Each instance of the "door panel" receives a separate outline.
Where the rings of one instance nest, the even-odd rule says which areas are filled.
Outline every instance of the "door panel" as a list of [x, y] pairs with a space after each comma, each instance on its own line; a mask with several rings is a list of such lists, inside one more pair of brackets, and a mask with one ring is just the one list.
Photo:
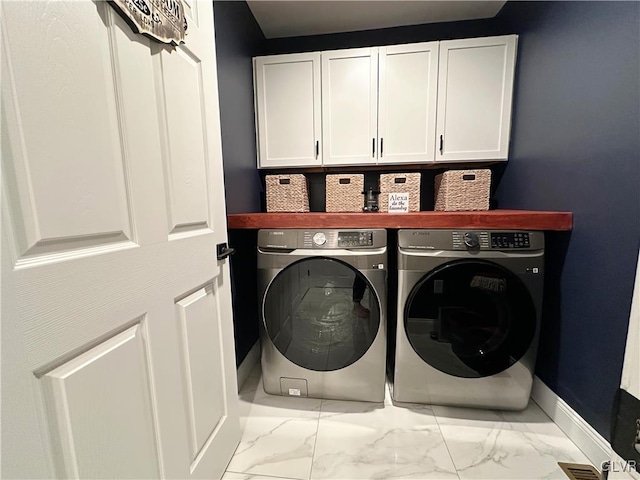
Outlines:
[[190, 295], [177, 303], [182, 337], [183, 366], [187, 393], [191, 435], [191, 447], [192, 459], [195, 459], [225, 413], [224, 399], [216, 393], [224, 388], [223, 372], [212, 351], [220, 349], [221, 341], [220, 332], [216, 321], [211, 321], [212, 317], [217, 320], [217, 313], [212, 287], [208, 286]]
[[[157, 84], [162, 106], [165, 112], [166, 128], [162, 130], [162, 143], [164, 147], [164, 157], [170, 233], [177, 233], [207, 227], [209, 215], [208, 210], [206, 175], [207, 154], [206, 150], [202, 96], [202, 64], [195, 52], [190, 51], [185, 47], [179, 47], [170, 53], [165, 47], [160, 51], [159, 60], [156, 65]], [[186, 129], [179, 127], [188, 123], [194, 128]]]
[[[146, 348], [142, 333], [143, 324], [137, 324], [46, 374], [42, 380], [48, 392], [53, 431], [60, 434], [56, 441], [60, 454], [62, 477], [69, 478], [119, 478], [130, 475], [135, 478], [158, 478], [159, 470], [155, 413], [152, 408]], [[95, 417], [96, 411], [109, 419], [107, 423]]]
[[323, 128], [323, 164], [329, 165], [352, 164], [377, 164], [377, 104], [378, 74], [378, 48], [363, 48], [326, 52], [322, 52], [322, 96]]
[[[2, 22], [6, 38], [11, 38], [11, 42], [3, 42], [3, 72], [9, 72], [2, 84], [4, 102], [8, 119], [7, 132], [11, 148], [8, 188], [20, 199], [12, 205], [12, 217], [17, 223], [17, 253], [21, 257], [37, 254], [52, 254], [67, 250], [132, 239], [131, 222], [121, 141], [123, 126], [120, 122], [114, 82], [116, 73], [112, 63], [115, 54], [109, 31], [95, 13], [96, 7], [93, 3], [78, 4], [74, 9], [63, 3], [25, 2], [22, 9], [12, 9], [11, 21]], [[17, 62], [27, 45], [36, 47], [28, 52], [31, 62]], [[88, 138], [81, 134], [83, 125], [93, 124], [95, 134]], [[24, 28], [30, 17], [37, 18], [37, 26], [32, 30]]]
[[312, 165], [321, 166], [322, 155], [320, 150], [321, 124], [320, 53], [305, 53], [256, 58], [254, 63], [259, 155], [259, 167], [279, 167]]
[[[2, 311], [2, 476], [9, 478], [97, 477], [108, 478], [220, 478], [239, 440], [233, 334], [228, 263], [215, 260], [215, 245], [227, 241], [212, 2], [190, 2], [189, 33], [184, 47], [165, 47], [134, 33], [107, 2], [1, 2], [3, 70], [11, 81], [2, 82]], [[182, 325], [177, 309], [184, 307]]]
[[380, 138], [380, 148], [379, 163], [399, 163], [432, 161], [435, 149], [435, 133], [438, 59], [438, 42], [380, 47], [379, 60], [379, 103], [378, 134]]
[[440, 42], [440, 55], [438, 89], [437, 137], [442, 146], [434, 158], [438, 161], [507, 159], [508, 154], [517, 36], [516, 35], [447, 41]]

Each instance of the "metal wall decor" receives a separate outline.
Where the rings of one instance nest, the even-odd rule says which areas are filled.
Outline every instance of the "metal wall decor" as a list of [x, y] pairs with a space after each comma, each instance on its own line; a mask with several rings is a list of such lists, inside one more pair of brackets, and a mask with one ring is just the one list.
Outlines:
[[187, 31], [187, 24], [182, 0], [109, 0], [110, 4], [116, 9], [137, 33], [145, 35], [159, 42], [177, 45], [184, 42]]

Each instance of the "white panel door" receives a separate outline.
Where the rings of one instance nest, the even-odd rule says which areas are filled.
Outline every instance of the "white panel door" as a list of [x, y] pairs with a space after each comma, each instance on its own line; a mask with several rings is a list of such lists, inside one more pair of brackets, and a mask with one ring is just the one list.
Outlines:
[[416, 44], [379, 47], [379, 93], [378, 97], [379, 107], [378, 125], [379, 147], [379, 164], [434, 161], [438, 58], [438, 42], [429, 42]]
[[321, 68], [320, 53], [304, 53], [300, 54], [280, 55], [254, 58], [255, 99], [258, 145], [258, 167], [320, 166], [322, 164], [321, 139], [321, 107], [320, 72]]
[[[629, 327], [627, 335], [627, 344], [624, 354], [624, 363], [622, 369], [622, 378], [620, 382], [620, 388], [628, 392], [636, 398], [640, 399], [640, 253], [639, 251], [636, 272], [635, 285], [633, 289], [633, 296], [631, 300], [631, 312], [629, 316]], [[626, 460], [622, 459], [614, 450], [611, 454], [611, 464], [608, 478], [612, 480], [640, 480], [640, 472], [635, 471]], [[640, 446], [640, 441], [635, 444]]]
[[222, 165], [212, 2], [185, 2], [189, 31], [184, 45], [176, 48], [158, 44], [134, 33], [107, 2], [49, 1], [1, 2], [2, 66], [2, 263], [2, 358], [2, 478], [220, 478], [239, 440], [229, 269], [226, 261], [216, 260], [216, 245], [227, 240]]
[[627, 339], [621, 383], [621, 387], [631, 394], [640, 399], [640, 251], [639, 253], [630, 316]]
[[376, 164], [378, 155], [377, 134], [377, 99], [378, 51], [377, 47], [322, 52], [322, 103], [323, 165], [355, 165]]
[[436, 161], [497, 160], [501, 159], [506, 160], [508, 155], [513, 87], [517, 40], [517, 35], [445, 41], [440, 42], [437, 118], [437, 151], [435, 157]]
[[[638, 399], [640, 399], [640, 254], [639, 252], [635, 281], [631, 307], [627, 339], [621, 381], [621, 388]], [[608, 478], [612, 480], [623, 480], [640, 479], [640, 473], [635, 470], [613, 450], [611, 458], [610, 471]]]

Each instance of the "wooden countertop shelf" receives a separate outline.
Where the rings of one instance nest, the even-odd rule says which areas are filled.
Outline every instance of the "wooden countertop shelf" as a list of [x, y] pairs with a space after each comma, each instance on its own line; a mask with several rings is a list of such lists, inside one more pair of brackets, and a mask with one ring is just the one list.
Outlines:
[[525, 210], [491, 210], [472, 212], [416, 212], [400, 214], [376, 213], [252, 213], [228, 215], [228, 229], [297, 228], [385, 228], [393, 229], [406, 228], [431, 228], [497, 229], [511, 229], [553, 231], [570, 231], [573, 225], [573, 216], [571, 212], [530, 211]]

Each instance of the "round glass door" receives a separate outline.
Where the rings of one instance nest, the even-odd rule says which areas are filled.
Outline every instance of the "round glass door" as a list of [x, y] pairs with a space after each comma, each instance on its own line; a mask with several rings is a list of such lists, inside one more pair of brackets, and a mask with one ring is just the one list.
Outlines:
[[263, 319], [267, 334], [279, 352], [292, 362], [307, 369], [318, 371], [331, 371], [340, 369], [352, 364], [362, 357], [374, 341], [380, 324], [380, 308], [378, 299], [367, 279], [354, 268], [339, 260], [322, 257], [313, 257], [301, 260], [285, 268], [274, 278], [265, 295], [263, 306]]
[[409, 341], [416, 352], [425, 362], [443, 372], [457, 377], [476, 378], [493, 375], [505, 370], [522, 358], [533, 341], [536, 328], [536, 314], [534, 304], [526, 287], [516, 275], [495, 263], [479, 260], [462, 260], [445, 264], [425, 276], [412, 290], [407, 301], [404, 316], [404, 326]]

